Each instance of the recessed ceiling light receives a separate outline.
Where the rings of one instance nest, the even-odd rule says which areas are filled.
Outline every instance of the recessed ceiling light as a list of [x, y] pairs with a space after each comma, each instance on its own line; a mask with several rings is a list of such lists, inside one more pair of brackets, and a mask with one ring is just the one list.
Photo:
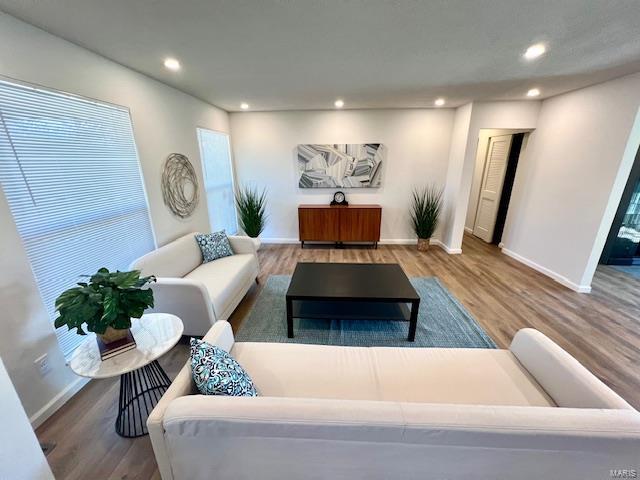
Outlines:
[[530, 97], [536, 97], [540, 95], [540, 90], [536, 88], [532, 88], [527, 92], [527, 96]]
[[249, 104], [245, 102], [244, 102], [240, 104], [240, 108], [244, 110], [250, 109], [249, 108]]
[[434, 101], [434, 105], [439, 106], [443, 106], [445, 103], [445, 99], [443, 98], [439, 98]]
[[342, 108], [344, 105], [344, 101], [341, 99], [339, 99], [335, 101], [334, 104], [336, 108]]
[[168, 69], [174, 71], [178, 71], [181, 67], [180, 63], [177, 59], [173, 58], [166, 58], [164, 61], [164, 66]]
[[532, 60], [538, 58], [546, 52], [546, 47], [543, 43], [539, 43], [529, 46], [524, 54], [524, 58], [528, 60]]

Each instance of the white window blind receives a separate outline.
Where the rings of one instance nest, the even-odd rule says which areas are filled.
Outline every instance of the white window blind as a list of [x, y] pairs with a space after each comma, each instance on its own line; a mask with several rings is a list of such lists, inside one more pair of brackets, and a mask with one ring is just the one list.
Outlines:
[[233, 174], [228, 135], [202, 128], [198, 128], [198, 136], [203, 167], [207, 201], [211, 230], [216, 231], [224, 230], [229, 234], [237, 234], [237, 223], [234, 192]]
[[[0, 81], [0, 181], [28, 256], [45, 306], [52, 322], [55, 318], [55, 299], [64, 290], [81, 280], [81, 275], [94, 273], [101, 267], [126, 270], [131, 261], [155, 248], [132, 128], [128, 110], [63, 94]], [[62, 352], [67, 356], [84, 338], [64, 327], [56, 331]]]

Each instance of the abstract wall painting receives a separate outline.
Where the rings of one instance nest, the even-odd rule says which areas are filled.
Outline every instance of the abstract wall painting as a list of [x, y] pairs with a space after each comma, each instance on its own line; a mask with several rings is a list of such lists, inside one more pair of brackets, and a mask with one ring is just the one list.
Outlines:
[[301, 144], [297, 146], [297, 159], [299, 175], [298, 188], [373, 188], [380, 187], [382, 178], [382, 165], [386, 159], [386, 146], [376, 143], [369, 143], [365, 144]]

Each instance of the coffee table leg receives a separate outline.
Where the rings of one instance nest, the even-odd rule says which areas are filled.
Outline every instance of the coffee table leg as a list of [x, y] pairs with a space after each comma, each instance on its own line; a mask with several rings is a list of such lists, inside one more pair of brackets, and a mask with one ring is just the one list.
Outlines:
[[170, 385], [171, 381], [156, 360], [139, 369], [121, 375], [118, 414], [115, 424], [116, 433], [122, 437], [131, 438], [143, 436], [148, 434], [146, 422], [149, 415], [162, 396]]
[[294, 338], [293, 325], [293, 318], [292, 313], [293, 315], [292, 306], [292, 300], [288, 298], [286, 300], [287, 326], [287, 330], [288, 338]]
[[412, 302], [409, 329], [408, 337], [408, 341], [414, 342], [415, 338], [417, 323], [419, 306], [420, 300]]

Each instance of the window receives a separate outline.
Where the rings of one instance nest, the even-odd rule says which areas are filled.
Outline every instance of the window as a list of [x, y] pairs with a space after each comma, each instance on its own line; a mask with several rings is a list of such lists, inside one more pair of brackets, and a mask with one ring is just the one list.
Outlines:
[[[0, 180], [30, 262], [42, 298], [53, 324], [55, 317], [55, 299], [63, 291], [81, 280], [81, 275], [93, 273], [101, 267], [125, 270], [131, 261], [155, 248], [129, 113], [126, 109], [54, 92], [0, 81]], [[84, 338], [62, 328], [55, 330], [62, 350], [67, 356]]]
[[204, 178], [211, 231], [225, 230], [229, 234], [237, 234], [237, 225], [232, 167], [228, 135], [202, 128], [198, 128], [198, 136], [203, 167]]

